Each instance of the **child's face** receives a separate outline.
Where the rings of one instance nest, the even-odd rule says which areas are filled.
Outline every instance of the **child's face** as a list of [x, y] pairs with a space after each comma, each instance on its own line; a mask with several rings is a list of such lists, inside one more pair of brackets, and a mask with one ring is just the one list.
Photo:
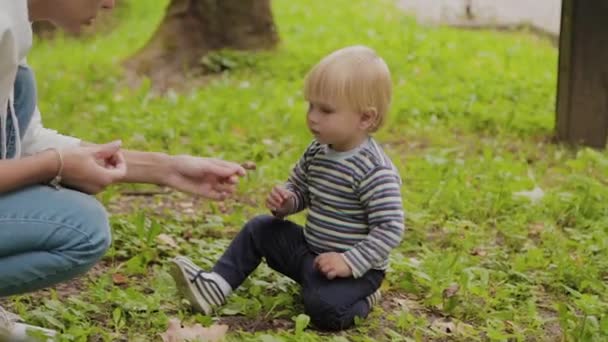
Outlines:
[[333, 149], [340, 151], [345, 151], [357, 147], [367, 135], [367, 132], [362, 124], [362, 115], [351, 109], [344, 106], [333, 103], [310, 101], [307, 115], [307, 123], [309, 128], [319, 143], [331, 145]]

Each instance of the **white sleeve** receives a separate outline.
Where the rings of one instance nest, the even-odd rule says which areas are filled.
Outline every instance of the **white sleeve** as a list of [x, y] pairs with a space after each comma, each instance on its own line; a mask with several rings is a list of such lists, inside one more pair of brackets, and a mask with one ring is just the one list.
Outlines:
[[80, 145], [81, 140], [73, 137], [63, 135], [53, 130], [43, 127], [39, 109], [36, 107], [32, 118], [29, 124], [22, 141], [22, 155], [24, 156], [31, 155], [49, 148], [62, 148]]
[[6, 118], [7, 112], [8, 102], [12, 94], [17, 70], [19, 62], [18, 50], [16, 40], [16, 36], [10, 22], [12, 22], [7, 13], [0, 12], [0, 118]]

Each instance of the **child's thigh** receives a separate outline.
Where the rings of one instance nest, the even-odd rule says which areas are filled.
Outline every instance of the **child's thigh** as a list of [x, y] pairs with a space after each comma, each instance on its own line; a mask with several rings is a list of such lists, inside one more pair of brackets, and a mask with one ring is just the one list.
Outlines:
[[337, 308], [348, 307], [372, 294], [379, 288], [384, 277], [384, 272], [377, 270], [369, 270], [366, 274], [359, 278], [337, 278], [330, 280], [325, 277], [322, 273], [313, 268], [312, 261], [311, 264], [306, 266], [305, 276], [302, 282], [302, 296], [305, 301], [308, 300], [320, 301]]

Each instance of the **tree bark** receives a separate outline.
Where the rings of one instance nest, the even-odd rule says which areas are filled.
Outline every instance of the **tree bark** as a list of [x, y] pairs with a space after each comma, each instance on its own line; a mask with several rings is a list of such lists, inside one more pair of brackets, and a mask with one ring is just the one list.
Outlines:
[[581, 144], [600, 149], [605, 149], [607, 143], [608, 135], [608, 67], [606, 63], [608, 59], [608, 27], [605, 20], [608, 15], [608, 4], [604, 1], [586, 1], [564, 0], [562, 7], [562, 17], [559, 58], [556, 127], [558, 140], [573, 144]]
[[211, 51], [224, 49], [247, 50], [266, 49], [275, 46], [279, 39], [276, 30], [271, 10], [270, 0], [172, 0], [168, 7], [165, 17], [148, 43], [138, 52], [126, 62], [126, 66], [140, 75], [146, 75], [150, 77], [153, 83], [165, 81], [176, 74], [183, 74], [188, 70], [200, 64], [201, 58]]

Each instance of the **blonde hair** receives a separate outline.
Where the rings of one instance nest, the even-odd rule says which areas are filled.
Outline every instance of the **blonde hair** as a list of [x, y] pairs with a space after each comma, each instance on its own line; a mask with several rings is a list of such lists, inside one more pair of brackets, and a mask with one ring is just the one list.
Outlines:
[[377, 131], [384, 122], [390, 105], [392, 92], [392, 83], [389, 68], [383, 59], [377, 55], [375, 51], [365, 46], [351, 46], [336, 51], [325, 57], [311, 69], [306, 77], [304, 89], [304, 95], [307, 101], [312, 102], [335, 103], [345, 105], [358, 112], [362, 113], [374, 110], [377, 114], [377, 120], [368, 131], [372, 132]]

